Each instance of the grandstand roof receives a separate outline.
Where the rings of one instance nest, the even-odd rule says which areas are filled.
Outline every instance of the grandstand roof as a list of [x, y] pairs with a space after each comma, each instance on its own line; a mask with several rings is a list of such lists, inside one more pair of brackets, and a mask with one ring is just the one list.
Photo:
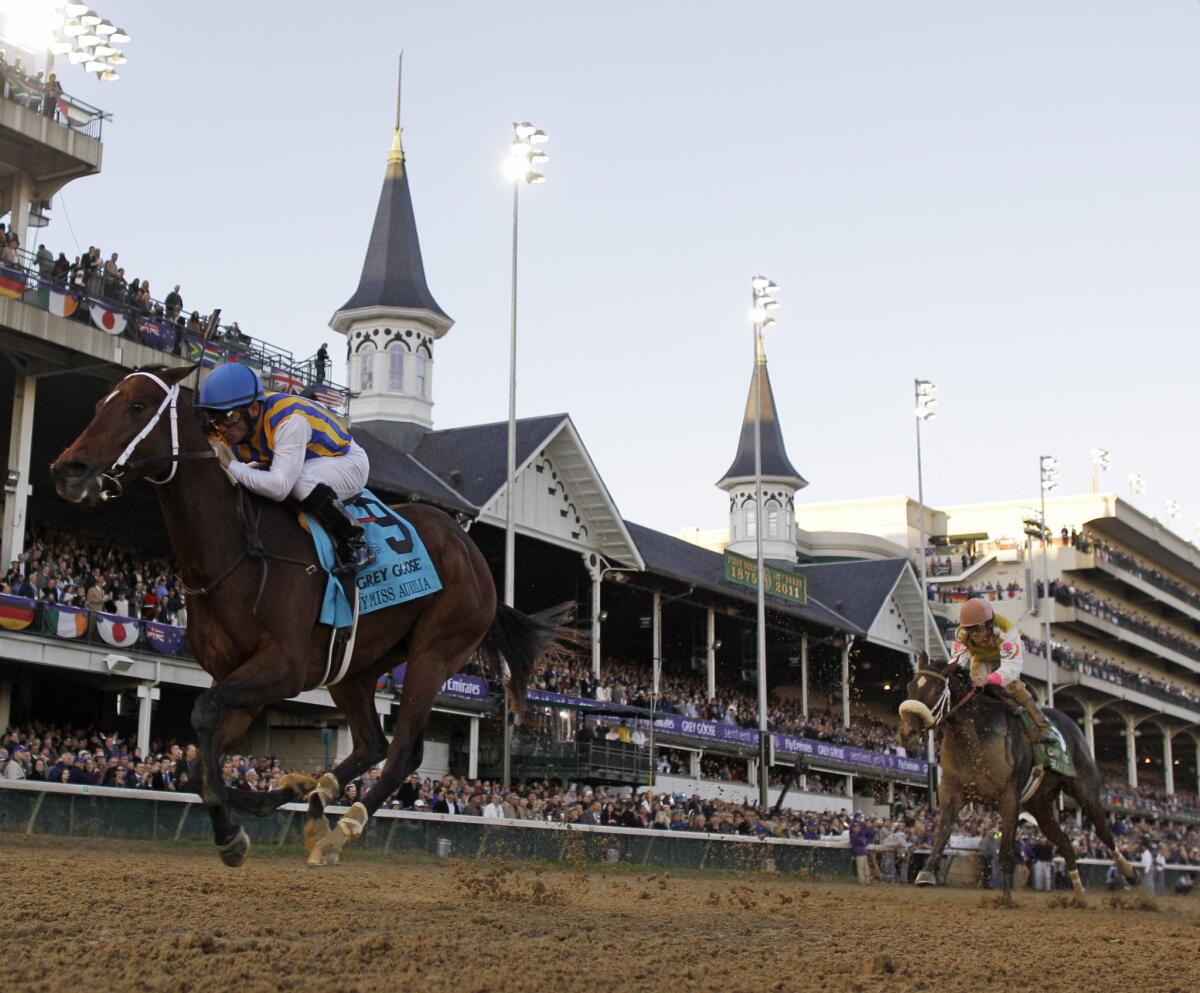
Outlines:
[[732, 464], [717, 485], [722, 486], [731, 481], [755, 477], [754, 440], [756, 383], [758, 387], [759, 405], [761, 423], [761, 465], [763, 477], [790, 481], [799, 490], [809, 485], [797, 471], [787, 456], [766, 362], [760, 361], [756, 363], [749, 391], [736, 455]]
[[[482, 506], [505, 485], [507, 476], [507, 421], [502, 421], [425, 433], [413, 452], [416, 459], [478, 507]], [[516, 423], [516, 463], [519, 467], [544, 445], [556, 428], [569, 418], [565, 413], [533, 418], [518, 419]]]
[[893, 558], [847, 562], [810, 564], [797, 567], [793, 570], [807, 579], [810, 598], [815, 596], [862, 629], [869, 629], [908, 563], [905, 559]]
[[406, 162], [397, 128], [390, 154], [358, 288], [349, 300], [340, 308], [339, 313], [373, 307], [428, 311], [446, 320], [450, 320], [433, 297], [427, 285], [408, 181]]
[[[722, 555], [627, 520], [626, 525], [645, 561], [646, 571], [681, 581], [705, 590], [749, 602], [756, 601], [755, 591], [726, 581]], [[772, 610], [853, 634], [866, 635], [866, 628], [856, 624], [841, 613], [830, 608], [820, 596], [815, 595], [810, 587], [807, 607], [768, 594], [767, 601]], [[801, 570], [790, 570], [802, 574]]]

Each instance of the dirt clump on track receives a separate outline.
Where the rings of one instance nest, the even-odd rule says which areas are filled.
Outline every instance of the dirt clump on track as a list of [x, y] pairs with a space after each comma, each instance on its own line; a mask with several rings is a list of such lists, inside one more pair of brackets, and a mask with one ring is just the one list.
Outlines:
[[0, 931], [0, 989], [7, 993], [81, 991], [104, 993], [266, 993], [275, 991], [471, 993], [475, 991], [717, 990], [850, 992], [1036, 990], [1040, 993], [1073, 993], [1080, 989], [1140, 993], [1200, 990], [1200, 898], [1159, 898], [1152, 913], [1135, 898], [1117, 902], [1095, 892], [1085, 910], [1046, 894], [1021, 893], [1012, 908], [1000, 907], [975, 890], [825, 884], [785, 877], [582, 871], [525, 864], [380, 857], [350, 851], [336, 869], [308, 870], [299, 851], [255, 851], [240, 870], [223, 867], [211, 848], [111, 841], [85, 842], [0, 835], [0, 883], [7, 925]]

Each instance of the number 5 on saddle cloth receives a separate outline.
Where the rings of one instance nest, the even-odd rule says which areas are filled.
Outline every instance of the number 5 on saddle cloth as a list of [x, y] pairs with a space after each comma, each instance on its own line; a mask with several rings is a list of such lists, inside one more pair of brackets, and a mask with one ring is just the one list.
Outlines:
[[299, 515], [301, 524], [312, 536], [320, 564], [327, 574], [326, 589], [318, 622], [336, 629], [330, 644], [329, 660], [322, 685], [334, 685], [345, 675], [352, 657], [354, 634], [359, 616], [438, 592], [443, 587], [432, 562], [415, 528], [365, 488], [360, 495], [343, 504], [364, 529], [365, 539], [375, 551], [375, 560], [343, 584], [331, 573], [335, 563], [334, 546], [330, 537], [317, 521], [305, 512]]

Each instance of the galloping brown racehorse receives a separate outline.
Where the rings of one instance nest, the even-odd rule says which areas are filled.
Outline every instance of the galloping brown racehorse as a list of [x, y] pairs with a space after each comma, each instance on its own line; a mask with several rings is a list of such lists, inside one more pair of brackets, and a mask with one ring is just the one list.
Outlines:
[[900, 705], [900, 740], [907, 747], [915, 746], [920, 732], [935, 728], [941, 735], [941, 779], [938, 789], [939, 808], [931, 854], [915, 883], [922, 886], [935, 885], [941, 856], [960, 808], [966, 802], [978, 802], [1000, 812], [1002, 833], [999, 857], [1004, 879], [1004, 899], [1010, 899], [1015, 863], [1015, 832], [1022, 805], [1032, 813], [1043, 833], [1064, 859], [1077, 897], [1084, 896], [1071, 841], [1059, 824], [1054, 804], [1063, 791], [1072, 796], [1112, 854], [1121, 873], [1131, 883], [1136, 877], [1133, 869], [1119, 851], [1102, 805], [1100, 776], [1081, 730], [1069, 716], [1053, 709], [1044, 713], [1061, 732], [1077, 773], [1067, 778], [1050, 770], [1023, 805], [1020, 796], [1034, 766], [1032, 747], [1010, 706], [981, 689], [973, 689], [969, 674], [958, 664], [926, 663], [908, 684], [905, 702]]
[[[511, 706], [520, 714], [528, 678], [539, 659], [574, 643], [569, 605], [529, 617], [497, 602], [493, 579], [479, 549], [448, 515], [415, 503], [396, 508], [419, 532], [443, 585], [439, 592], [361, 617], [348, 672], [328, 690], [350, 725], [354, 750], [319, 782], [303, 776], [290, 777], [276, 790], [261, 795], [227, 789], [222, 783], [220, 757], [248, 728], [262, 708], [320, 686], [326, 678], [330, 629], [317, 623], [326, 580], [294, 508], [258, 498], [231, 484], [193, 411], [189, 391], [180, 385], [194, 368], [153, 367], [130, 374], [98, 403], [93, 421], [50, 467], [59, 495], [85, 507], [120, 495], [123, 487], [141, 478], [156, 485], [172, 550], [189, 593], [188, 645], [215, 685], [197, 698], [192, 715], [201, 757], [200, 795], [211, 817], [220, 857], [229, 866], [241, 865], [250, 849], [247, 833], [229, 817], [227, 807], [262, 816], [289, 801], [310, 797], [305, 833], [311, 864], [335, 864], [345, 842], [358, 837], [370, 816], [421, 762], [423, 732], [440, 686], [477, 653], [498, 672], [507, 663]], [[377, 677], [403, 662], [408, 662], [393, 740], [388, 746], [373, 700]], [[379, 782], [329, 831], [323, 811], [346, 784], [387, 756]]]

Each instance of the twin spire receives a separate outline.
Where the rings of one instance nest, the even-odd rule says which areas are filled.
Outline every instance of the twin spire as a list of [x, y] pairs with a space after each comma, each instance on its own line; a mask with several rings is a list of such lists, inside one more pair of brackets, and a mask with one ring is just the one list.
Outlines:
[[385, 308], [412, 311], [427, 311], [443, 323], [451, 320], [437, 303], [427, 285], [409, 186], [401, 137], [400, 110], [400, 91], [398, 83], [396, 119], [382, 188], [358, 288], [334, 316], [331, 324], [340, 331], [350, 324], [351, 316], [348, 312], [371, 308]]

